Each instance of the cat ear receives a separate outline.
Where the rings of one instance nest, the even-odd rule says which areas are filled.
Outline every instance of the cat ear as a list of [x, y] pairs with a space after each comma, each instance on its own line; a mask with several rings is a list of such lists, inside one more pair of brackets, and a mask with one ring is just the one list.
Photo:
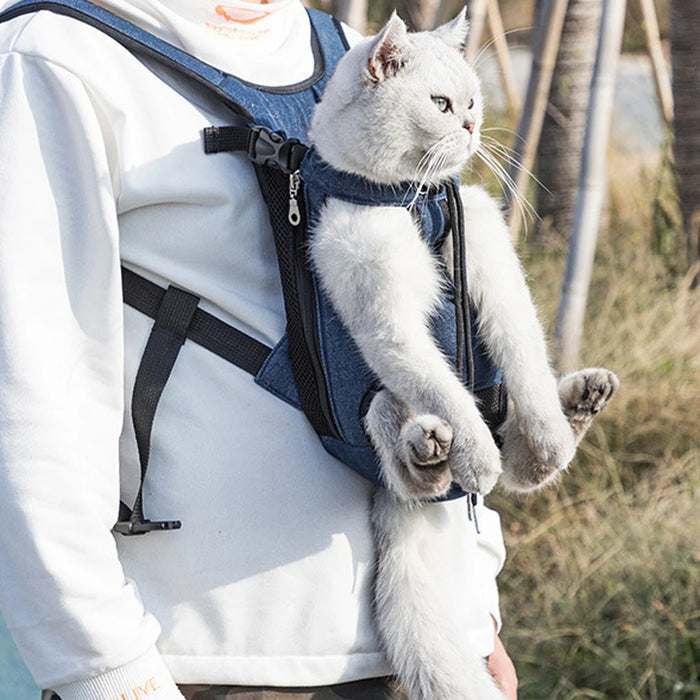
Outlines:
[[466, 5], [459, 14], [451, 21], [434, 30], [433, 33], [449, 45], [463, 51], [465, 47], [469, 28], [469, 22], [467, 18]]
[[371, 82], [379, 83], [396, 74], [406, 62], [408, 46], [406, 40], [407, 29], [405, 24], [394, 11], [387, 23], [372, 42], [367, 67], [368, 77]]

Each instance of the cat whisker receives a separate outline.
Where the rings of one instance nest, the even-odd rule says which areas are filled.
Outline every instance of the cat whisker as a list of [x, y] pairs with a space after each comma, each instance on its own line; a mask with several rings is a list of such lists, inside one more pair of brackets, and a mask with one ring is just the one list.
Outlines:
[[[524, 167], [514, 155], [514, 151], [510, 149], [491, 137], [486, 136], [482, 140], [480, 147], [480, 151], [489, 155], [500, 167], [500, 171], [508, 172], [500, 161], [501, 159], [518, 170], [524, 171], [534, 180], [544, 187], [537, 179], [533, 173]], [[509, 181], [513, 182], [511, 174], [507, 173]]]
[[508, 127], [482, 127], [480, 131], [481, 131], [482, 136], [490, 132], [503, 132], [520, 140], [524, 141], [523, 137], [519, 136], [515, 130]]
[[534, 28], [532, 27], [527, 27], [515, 28], [501, 33], [500, 35], [492, 37], [489, 41], [482, 45], [473, 60], [472, 65], [475, 70], [477, 70], [482, 59], [485, 58], [486, 53], [498, 39], [502, 37], [506, 38], [512, 34], [528, 32]]
[[417, 169], [417, 173], [420, 177], [414, 181], [415, 193], [412, 200], [408, 205], [409, 210], [415, 207], [419, 197], [423, 192], [426, 186], [432, 179], [434, 175], [444, 168], [445, 163], [447, 159], [447, 154], [444, 149], [444, 139], [441, 139], [428, 149], [419, 162]]
[[504, 144], [498, 139], [495, 138], [484, 132], [488, 130], [484, 130], [481, 135], [482, 141], [492, 144], [498, 147], [499, 151], [512, 155], [516, 154], [516, 150]]
[[498, 158], [484, 147], [477, 150], [476, 154], [500, 182], [505, 192], [509, 194], [513, 205], [517, 207], [523, 221], [527, 222], [528, 218], [535, 219], [539, 218], [535, 208], [517, 187], [514, 181], [503, 165], [499, 162]]
[[546, 187], [542, 181], [537, 178], [533, 172], [523, 166], [518, 159], [514, 156], [515, 151], [489, 136], [483, 136], [482, 141], [484, 148], [496, 155], [500, 156], [510, 165], [516, 169], [527, 173], [527, 175], [549, 194], [551, 194], [550, 190]]
[[511, 176], [505, 168], [492, 153], [485, 150], [480, 150], [477, 154], [480, 158], [489, 168], [496, 178], [500, 180], [503, 190], [508, 193], [509, 198], [518, 209], [525, 222], [528, 218], [537, 219], [538, 215], [534, 207], [523, 193], [519, 189]]

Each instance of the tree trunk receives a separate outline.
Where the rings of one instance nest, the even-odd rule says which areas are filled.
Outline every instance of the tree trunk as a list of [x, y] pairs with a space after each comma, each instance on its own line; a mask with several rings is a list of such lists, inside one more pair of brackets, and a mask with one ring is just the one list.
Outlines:
[[402, 0], [396, 4], [399, 13], [407, 22], [410, 27], [415, 30], [426, 30], [434, 28], [437, 23], [440, 10], [441, 0]]
[[569, 0], [546, 0], [540, 14], [540, 22], [536, 28], [533, 39], [533, 60], [526, 95], [513, 151], [509, 172], [511, 185], [504, 193], [505, 207], [508, 211], [507, 222], [514, 240], [518, 239], [521, 222], [520, 198], [525, 196], [541, 133], [560, 39]]
[[514, 68], [499, 6], [498, 0], [489, 0], [487, 7], [487, 19], [497, 59], [499, 64], [503, 86], [507, 98], [509, 110], [513, 113], [518, 112], [520, 107], [520, 99], [515, 77]]
[[607, 187], [607, 152], [612, 114], [617, 66], [622, 43], [626, 4], [626, 0], [603, 0], [602, 16], [599, 40], [590, 95], [590, 105], [587, 117], [574, 221], [557, 323], [555, 355], [559, 369], [563, 372], [571, 371], [578, 363], [584, 318], [600, 220]]
[[655, 85], [661, 111], [667, 124], [671, 125], [673, 118], [673, 104], [672, 91], [666, 59], [664, 55], [654, 0], [638, 0], [642, 11], [643, 21], [646, 37], [647, 47], [651, 62]]
[[364, 34], [366, 28], [367, 8], [367, 0], [331, 0], [331, 13], [340, 20], [344, 22], [357, 31]]
[[487, 8], [488, 0], [473, 0], [468, 5], [470, 27], [467, 38], [466, 53], [466, 58], [469, 63], [473, 63], [477, 55], [482, 42], [482, 38], [486, 21]]
[[572, 227], [591, 82], [595, 61], [601, 10], [601, 0], [570, 0], [565, 20], [545, 118], [537, 154], [537, 175], [543, 186], [537, 189], [536, 208], [541, 219], [535, 230], [535, 241], [544, 243], [550, 236], [567, 240]]
[[679, 194], [686, 237], [689, 264], [700, 258], [700, 158], [700, 41], [700, 0], [673, 0], [671, 4], [672, 62], [674, 111], [674, 152], [677, 169]]

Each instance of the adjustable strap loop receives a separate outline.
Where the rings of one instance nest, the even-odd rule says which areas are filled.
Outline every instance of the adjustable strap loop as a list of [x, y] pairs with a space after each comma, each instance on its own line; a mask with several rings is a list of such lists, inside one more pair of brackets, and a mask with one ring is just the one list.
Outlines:
[[150, 455], [150, 439], [154, 415], [163, 390], [168, 379], [185, 338], [199, 300], [196, 296], [171, 286], [165, 293], [138, 369], [132, 399], [132, 418], [135, 428], [143, 477]]
[[255, 376], [271, 352], [270, 348], [198, 307], [199, 297], [171, 285], [167, 290], [123, 266], [122, 271], [123, 298], [126, 304], [155, 320], [135, 380], [131, 409], [141, 468], [141, 484], [131, 512], [122, 504], [119, 521], [114, 527], [115, 531], [125, 535], [136, 535], [158, 530], [180, 529], [180, 521], [150, 521], [143, 517], [143, 488], [150, 455], [151, 434], [157, 406], [180, 350], [186, 339], [192, 341]]
[[[271, 351], [271, 348], [202, 309], [197, 307], [187, 331], [187, 339], [203, 347], [254, 376], [258, 373]], [[132, 271], [122, 267], [122, 279], [124, 303], [155, 320], [166, 293], [165, 289]]]
[[143, 489], [150, 456], [151, 433], [158, 404], [196, 311], [199, 298], [183, 290], [171, 286], [164, 294], [136, 376], [132, 397], [131, 409], [141, 468], [141, 483], [129, 520], [115, 524], [115, 531], [125, 535], [145, 534], [149, 531], [179, 529], [181, 525], [180, 521], [150, 521], [145, 519], [143, 511]]

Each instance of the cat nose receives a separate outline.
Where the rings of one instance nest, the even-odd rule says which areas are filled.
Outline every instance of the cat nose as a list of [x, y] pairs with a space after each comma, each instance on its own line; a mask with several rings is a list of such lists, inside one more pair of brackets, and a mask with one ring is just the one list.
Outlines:
[[468, 120], [464, 122], [463, 123], [463, 128], [469, 132], [470, 134], [473, 133], [475, 125], [474, 121]]

